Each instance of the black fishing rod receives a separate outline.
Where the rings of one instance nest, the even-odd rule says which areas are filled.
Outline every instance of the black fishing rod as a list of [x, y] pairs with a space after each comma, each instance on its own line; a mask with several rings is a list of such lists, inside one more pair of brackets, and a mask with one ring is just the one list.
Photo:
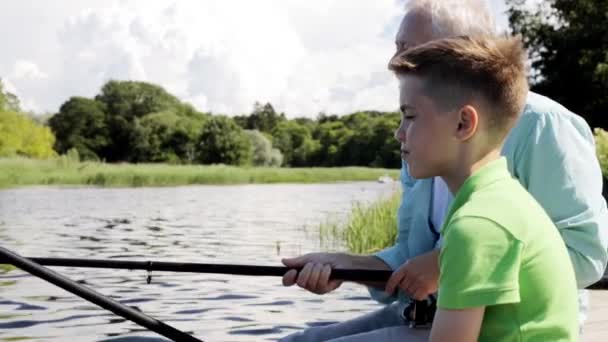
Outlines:
[[116, 301], [82, 285], [68, 278], [42, 266], [40, 264], [19, 255], [5, 248], [0, 246], [0, 257], [2, 262], [5, 262], [61, 288], [97, 305], [118, 315], [174, 341], [195, 342], [202, 342], [202, 341], [186, 333], [176, 329], [160, 321], [150, 317], [130, 307]]
[[[255, 276], [282, 276], [289, 270], [294, 269], [299, 272], [302, 268], [290, 268], [283, 266], [269, 266], [226, 264], [194, 263], [163, 262], [151, 261], [126, 261], [120, 260], [98, 259], [60, 258], [44, 258], [34, 257], [28, 259], [41, 265], [48, 266], [115, 269], [144, 270], [149, 272], [156, 271], [160, 271], [194, 273], [208, 273], [238, 275]], [[331, 278], [348, 281], [371, 282], [387, 282], [393, 271], [383, 270], [349, 269], [333, 269], [331, 273]], [[606, 276], [598, 282], [588, 287], [588, 289], [597, 289], [608, 290], [608, 276]], [[5, 262], [0, 254], [0, 263]]]
[[[209, 273], [254, 276], [283, 276], [287, 271], [294, 269], [299, 272], [302, 268], [290, 268], [283, 266], [270, 266], [223, 264], [195, 263], [161, 262], [153, 261], [131, 261], [99, 259], [57, 258], [40, 258], [34, 257], [28, 259], [41, 265], [50, 266], [94, 268], [115, 269], [144, 270], [149, 272], [156, 271], [161, 271], [195, 273]], [[390, 277], [393, 271], [356, 269], [333, 269], [331, 273], [331, 279], [339, 279], [347, 281], [377, 281], [386, 282]], [[0, 257], [0, 263], [5, 262], [1, 255]]]

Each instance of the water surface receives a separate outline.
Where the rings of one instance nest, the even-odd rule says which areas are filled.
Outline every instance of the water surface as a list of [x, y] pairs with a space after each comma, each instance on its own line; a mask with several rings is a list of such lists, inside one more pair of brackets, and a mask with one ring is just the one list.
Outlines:
[[[111, 189], [89, 188], [50, 188], [42, 187], [0, 191], [0, 240], [4, 246], [26, 256], [89, 258], [109, 258], [123, 260], [141, 260], [278, 265], [281, 257], [343, 247], [320, 244], [318, 228], [320, 222], [343, 219], [355, 201], [370, 202], [395, 191], [396, 184], [359, 183], [311, 185], [284, 185], [200, 186], [165, 188]], [[344, 320], [377, 308], [363, 288], [353, 284], [345, 284], [335, 293], [318, 297], [295, 287], [284, 288], [277, 277], [261, 277], [153, 272], [151, 285], [146, 284], [146, 271], [53, 268], [61, 273], [119, 301], [138, 308], [147, 314], [206, 341], [251, 341], [274, 340], [297, 329]], [[0, 273], [0, 342], [21, 338], [30, 341], [97, 341], [127, 336], [158, 336], [134, 324], [32, 276], [17, 270]]]

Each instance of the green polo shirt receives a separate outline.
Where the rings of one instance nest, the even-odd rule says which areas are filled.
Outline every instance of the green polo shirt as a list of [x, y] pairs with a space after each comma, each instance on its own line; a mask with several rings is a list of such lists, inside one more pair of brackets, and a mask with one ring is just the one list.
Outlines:
[[459, 309], [486, 306], [479, 341], [576, 341], [578, 337], [578, 308], [576, 283], [573, 269], [563, 241], [553, 223], [542, 208], [524, 188], [508, 173], [506, 160], [501, 158], [486, 165], [469, 177], [457, 192], [442, 230], [444, 241], [440, 257], [440, 273], [438, 306], [443, 309]]

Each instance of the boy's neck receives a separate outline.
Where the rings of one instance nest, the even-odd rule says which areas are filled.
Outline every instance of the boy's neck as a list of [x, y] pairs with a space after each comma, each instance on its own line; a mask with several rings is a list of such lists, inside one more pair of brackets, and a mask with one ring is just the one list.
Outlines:
[[467, 179], [471, 176], [478, 170], [489, 163], [500, 158], [500, 149], [497, 148], [480, 157], [467, 159], [469, 158], [461, 159], [459, 163], [447, 174], [441, 176], [447, 185], [451, 193], [455, 195]]

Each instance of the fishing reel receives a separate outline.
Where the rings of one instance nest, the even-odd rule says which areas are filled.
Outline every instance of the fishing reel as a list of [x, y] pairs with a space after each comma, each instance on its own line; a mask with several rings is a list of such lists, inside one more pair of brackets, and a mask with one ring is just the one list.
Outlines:
[[435, 315], [436, 309], [436, 298], [433, 296], [429, 296], [427, 299], [419, 301], [412, 301], [404, 308], [403, 315], [404, 319], [408, 322], [410, 328], [420, 328], [422, 329], [431, 327]]

